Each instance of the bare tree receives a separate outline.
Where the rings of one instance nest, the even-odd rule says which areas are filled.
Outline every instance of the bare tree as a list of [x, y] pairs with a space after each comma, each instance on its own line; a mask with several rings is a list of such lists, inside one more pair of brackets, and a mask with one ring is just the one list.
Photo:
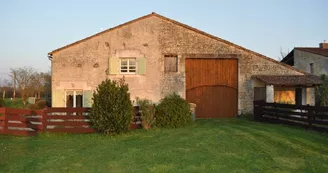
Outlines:
[[7, 79], [1, 78], [0, 79], [0, 86], [2, 94], [2, 99], [5, 99], [6, 95], [6, 90], [8, 87], [9, 81]]
[[35, 69], [28, 67], [22, 67], [24, 68], [11, 69], [11, 74], [14, 75], [15, 75], [14, 81], [12, 82], [16, 82], [18, 86], [18, 88], [21, 94], [22, 100], [24, 105], [26, 105], [26, 102], [29, 95], [33, 93], [34, 89], [33, 82], [33, 76], [35, 73]]
[[45, 99], [47, 100], [48, 104], [52, 105], [50, 104], [51, 98], [51, 73], [49, 72], [47, 72], [43, 74], [44, 82], [44, 89]]
[[40, 99], [41, 93], [42, 92], [44, 91], [45, 79], [45, 74], [42, 72], [38, 73], [40, 72], [34, 72], [31, 77], [31, 82], [34, 89], [35, 94], [37, 99]]
[[16, 76], [17, 76], [16, 73], [15, 69], [10, 69], [10, 74], [8, 75], [12, 78], [12, 82], [13, 86], [12, 84], [13, 90], [13, 97], [15, 100], [16, 96], [16, 87], [17, 89], [16, 81], [17, 83]]
[[280, 56], [278, 56], [278, 61], [280, 61], [288, 55], [289, 51], [289, 50], [288, 48], [287, 53], [282, 50], [282, 47], [280, 47]]

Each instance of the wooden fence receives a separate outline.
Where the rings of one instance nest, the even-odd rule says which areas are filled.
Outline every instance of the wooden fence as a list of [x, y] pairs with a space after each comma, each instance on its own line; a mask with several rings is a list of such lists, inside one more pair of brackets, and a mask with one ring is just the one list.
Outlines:
[[261, 100], [262, 101], [254, 101], [254, 116], [255, 120], [261, 121], [284, 122], [292, 124], [295, 124], [308, 127], [308, 128], [324, 130], [328, 130], [328, 107], [317, 106], [303, 105], [279, 104], [281, 103], [267, 103]]
[[[2, 108], [0, 108], [0, 134], [6, 134], [24, 136], [32, 136], [36, 135], [41, 132], [53, 132], [76, 133], [91, 133], [95, 132], [95, 131], [90, 124], [90, 120], [89, 118], [90, 112], [90, 108], [45, 108], [47, 109], [33, 111], [28, 109]], [[134, 117], [129, 128], [134, 129], [141, 128], [141, 121], [139, 108], [135, 106]]]

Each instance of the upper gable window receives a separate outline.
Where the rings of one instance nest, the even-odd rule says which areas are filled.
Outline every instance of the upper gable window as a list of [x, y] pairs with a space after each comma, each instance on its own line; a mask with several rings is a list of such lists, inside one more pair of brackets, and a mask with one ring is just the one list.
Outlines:
[[120, 61], [120, 73], [123, 74], [136, 74], [136, 58], [121, 58]]
[[164, 58], [164, 69], [165, 73], [174, 72], [178, 72], [178, 57], [175, 55], [165, 55]]

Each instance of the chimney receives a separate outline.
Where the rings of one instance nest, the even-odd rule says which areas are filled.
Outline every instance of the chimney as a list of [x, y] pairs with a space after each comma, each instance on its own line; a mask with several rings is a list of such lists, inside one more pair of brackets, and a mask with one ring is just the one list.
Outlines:
[[319, 47], [322, 49], [328, 49], [328, 42], [327, 44], [325, 39], [322, 44], [321, 42], [319, 45]]

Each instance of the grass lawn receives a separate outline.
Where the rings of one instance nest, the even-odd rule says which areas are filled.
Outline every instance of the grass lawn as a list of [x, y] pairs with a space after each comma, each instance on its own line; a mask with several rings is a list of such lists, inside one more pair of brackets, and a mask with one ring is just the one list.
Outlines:
[[180, 129], [154, 129], [149, 131], [143, 130], [137, 130], [127, 134], [113, 137], [96, 134], [84, 135], [50, 134], [44, 134], [37, 137], [22, 137], [0, 136], [0, 172], [118, 172], [225, 172], [328, 172], [328, 134], [313, 132], [281, 125], [264, 124], [236, 118], [234, 119], [206, 120], [198, 120], [193, 124]]

